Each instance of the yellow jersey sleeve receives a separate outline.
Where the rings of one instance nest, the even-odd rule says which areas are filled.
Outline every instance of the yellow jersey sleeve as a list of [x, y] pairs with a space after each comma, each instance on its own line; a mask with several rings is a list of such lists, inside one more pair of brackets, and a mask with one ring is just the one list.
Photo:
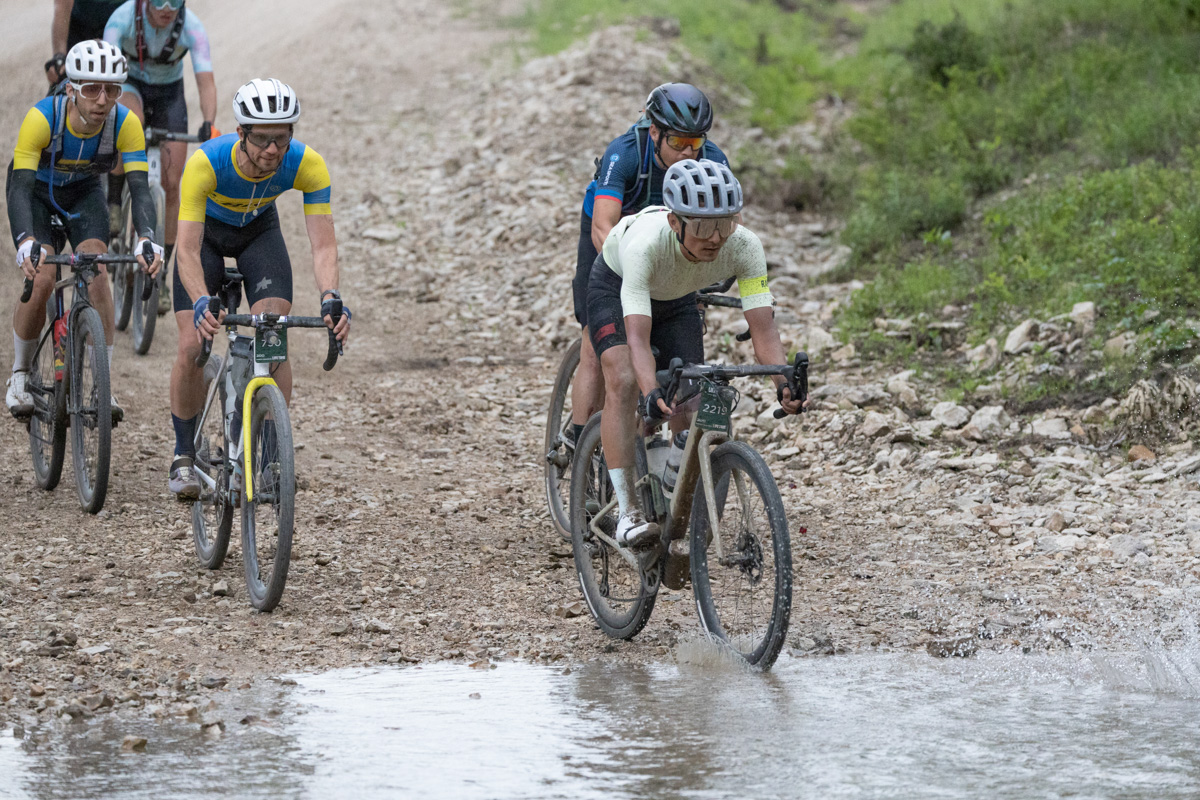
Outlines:
[[187, 161], [180, 184], [180, 202], [179, 221], [187, 221], [204, 222], [206, 218], [207, 201], [218, 185], [216, 173], [204, 150], [197, 150]]
[[117, 149], [121, 153], [125, 172], [148, 171], [144, 130], [141, 122], [133, 112], [126, 112], [123, 116], [116, 140]]
[[43, 114], [35, 107], [30, 109], [20, 127], [14, 152], [13, 163], [13, 169], [18, 170], [22, 169], [37, 170], [40, 162], [42, 151], [51, 144], [51, 131], [49, 122]]
[[312, 147], [306, 147], [293, 184], [293, 188], [303, 191], [304, 215], [331, 215], [331, 178], [324, 160]]

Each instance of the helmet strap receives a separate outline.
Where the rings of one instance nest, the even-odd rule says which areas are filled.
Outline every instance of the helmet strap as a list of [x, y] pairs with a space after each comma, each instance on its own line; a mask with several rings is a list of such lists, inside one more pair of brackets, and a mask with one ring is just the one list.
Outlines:
[[686, 230], [686, 222], [676, 214], [676, 218], [679, 219], [680, 225], [680, 230], [676, 233], [676, 237], [681, 249], [689, 259], [697, 263], [699, 259], [684, 243], [684, 234]]

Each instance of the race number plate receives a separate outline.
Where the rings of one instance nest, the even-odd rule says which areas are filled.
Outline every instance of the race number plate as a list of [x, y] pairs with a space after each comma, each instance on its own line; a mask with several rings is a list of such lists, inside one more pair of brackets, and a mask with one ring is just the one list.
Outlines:
[[287, 330], [283, 328], [279, 329], [260, 327], [255, 331], [255, 362], [260, 363], [268, 363], [286, 361], [287, 357]]
[[701, 386], [700, 406], [697, 412], [696, 424], [700, 429], [727, 433], [731, 433], [731, 416], [733, 408], [733, 402], [736, 392], [730, 387], [723, 387], [704, 381]]

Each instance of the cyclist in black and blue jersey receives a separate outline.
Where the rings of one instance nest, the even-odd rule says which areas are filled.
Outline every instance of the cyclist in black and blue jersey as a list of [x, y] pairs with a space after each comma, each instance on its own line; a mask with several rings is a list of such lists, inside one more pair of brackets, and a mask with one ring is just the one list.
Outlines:
[[572, 387], [572, 424], [576, 439], [591, 414], [599, 408], [604, 393], [600, 364], [591, 345], [587, 316], [587, 292], [591, 270], [608, 234], [621, 219], [653, 205], [661, 205], [664, 176], [671, 166], [685, 159], [705, 159], [729, 166], [727, 156], [706, 137], [713, 121], [712, 105], [702, 91], [689, 84], [667, 83], [657, 87], [648, 96], [642, 117], [624, 134], [611, 142], [597, 165], [597, 170], [585, 193], [578, 246], [576, 274], [572, 284], [575, 315], [583, 330], [581, 356]]

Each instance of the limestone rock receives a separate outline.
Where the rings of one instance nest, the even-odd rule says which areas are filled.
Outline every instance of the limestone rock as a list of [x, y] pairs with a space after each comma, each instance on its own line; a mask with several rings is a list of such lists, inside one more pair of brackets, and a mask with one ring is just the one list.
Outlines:
[[1028, 348], [1024, 347], [1035, 340], [1038, 334], [1039, 324], [1036, 320], [1028, 319], [1021, 323], [1006, 336], [1004, 347], [1004, 354], [1016, 354]]
[[1003, 434], [1012, 421], [1003, 406], [996, 405], [982, 407], [972, 415], [970, 422], [984, 437], [991, 438]]
[[931, 412], [931, 417], [949, 429], [959, 429], [970, 420], [970, 413], [967, 409], [953, 402], [945, 401], [935, 405]]

